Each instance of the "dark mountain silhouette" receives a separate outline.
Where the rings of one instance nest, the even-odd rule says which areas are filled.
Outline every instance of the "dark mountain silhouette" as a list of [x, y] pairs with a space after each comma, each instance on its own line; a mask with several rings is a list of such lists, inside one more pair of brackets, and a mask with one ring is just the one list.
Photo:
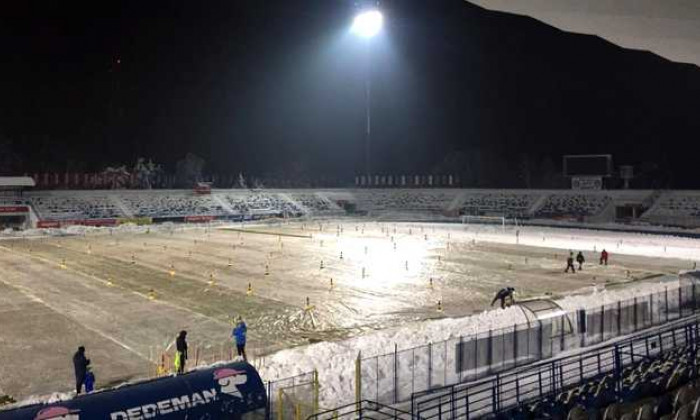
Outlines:
[[[425, 136], [442, 139], [440, 146], [488, 156], [489, 165], [501, 167], [504, 161], [509, 163], [501, 172], [517, 170], [518, 155], [528, 154], [540, 161], [548, 155], [559, 167], [562, 154], [612, 153], [617, 163], [656, 162], [673, 174], [675, 187], [695, 187], [700, 186], [693, 175], [696, 148], [694, 138], [700, 128], [700, 119], [695, 117], [700, 109], [700, 69], [694, 65], [674, 63], [649, 52], [624, 49], [595, 36], [567, 33], [531, 18], [486, 10], [471, 4], [457, 0], [436, 2], [415, 2], [405, 18], [417, 23], [416, 17], [421, 16], [420, 31], [406, 31], [411, 37], [402, 46], [411, 60], [410, 67], [424, 77], [425, 84], [422, 88], [429, 98], [425, 118], [439, 122], [426, 130]], [[513, 185], [514, 177], [510, 174], [495, 182], [500, 185]]]
[[[152, 157], [174, 171], [175, 162], [190, 151], [206, 159], [208, 171], [283, 176], [331, 176], [349, 179], [362, 168], [364, 116], [365, 45], [347, 35], [353, 1], [308, 0], [277, 2], [245, 1], [211, 1], [196, 3], [177, 0], [165, 7], [147, 2], [125, 2], [111, 10], [62, 7], [42, 10], [3, 23], [0, 40], [6, 59], [0, 70], [0, 132], [14, 147], [29, 171], [51, 168], [91, 169], [105, 164], [132, 161], [139, 155]], [[387, 27], [372, 47], [373, 170], [386, 173], [424, 173], [430, 171], [460, 173], [468, 186], [526, 186], [553, 186], [564, 181], [556, 177], [563, 154], [612, 153], [617, 164], [634, 164], [646, 171], [644, 182], [657, 186], [700, 187], [700, 180], [694, 176], [696, 137], [700, 130], [700, 69], [692, 65], [674, 63], [650, 53], [621, 48], [597, 37], [564, 32], [531, 18], [486, 10], [462, 0], [383, 0]], [[123, 61], [114, 67], [115, 55]]]

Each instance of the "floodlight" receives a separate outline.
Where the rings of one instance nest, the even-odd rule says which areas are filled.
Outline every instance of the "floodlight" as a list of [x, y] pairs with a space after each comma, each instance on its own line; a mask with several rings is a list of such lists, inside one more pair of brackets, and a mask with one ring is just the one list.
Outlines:
[[354, 20], [351, 29], [351, 31], [355, 34], [365, 38], [371, 38], [380, 32], [383, 24], [383, 15], [377, 10], [368, 10], [357, 15]]

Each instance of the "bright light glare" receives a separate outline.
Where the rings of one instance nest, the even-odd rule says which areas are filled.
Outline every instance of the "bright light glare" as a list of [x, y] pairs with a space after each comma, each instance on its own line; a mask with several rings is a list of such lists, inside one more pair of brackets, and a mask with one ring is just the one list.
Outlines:
[[381, 31], [383, 23], [383, 16], [378, 10], [370, 10], [357, 15], [354, 20], [351, 30], [354, 34], [367, 38], [371, 38]]

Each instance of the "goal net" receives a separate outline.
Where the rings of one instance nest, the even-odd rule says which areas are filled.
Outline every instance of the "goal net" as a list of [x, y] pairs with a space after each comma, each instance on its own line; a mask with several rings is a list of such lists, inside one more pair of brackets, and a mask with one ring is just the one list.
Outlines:
[[466, 215], [462, 215], [461, 220], [462, 224], [480, 224], [499, 225], [504, 228], [507, 226], [518, 226], [518, 221], [514, 218], [509, 218], [501, 216], [484, 216]]

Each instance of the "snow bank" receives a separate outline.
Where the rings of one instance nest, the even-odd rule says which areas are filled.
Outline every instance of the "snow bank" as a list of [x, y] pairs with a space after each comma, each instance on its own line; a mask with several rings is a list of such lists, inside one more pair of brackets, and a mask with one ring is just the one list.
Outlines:
[[[445, 319], [425, 321], [401, 327], [374, 332], [339, 342], [325, 342], [284, 350], [265, 358], [259, 370], [264, 381], [271, 381], [301, 374], [317, 369], [321, 386], [321, 406], [332, 407], [351, 402], [354, 395], [355, 360], [361, 350], [362, 358], [394, 352], [395, 343], [400, 350], [476, 334], [520, 324], [527, 321], [522, 311], [518, 307], [485, 311], [476, 315], [455, 319]], [[602, 304], [626, 300], [677, 287], [679, 282], [675, 281], [638, 282], [630, 283], [630, 287], [617, 288], [610, 290], [594, 290], [590, 293], [566, 297], [556, 301], [567, 311], [596, 307]]]

